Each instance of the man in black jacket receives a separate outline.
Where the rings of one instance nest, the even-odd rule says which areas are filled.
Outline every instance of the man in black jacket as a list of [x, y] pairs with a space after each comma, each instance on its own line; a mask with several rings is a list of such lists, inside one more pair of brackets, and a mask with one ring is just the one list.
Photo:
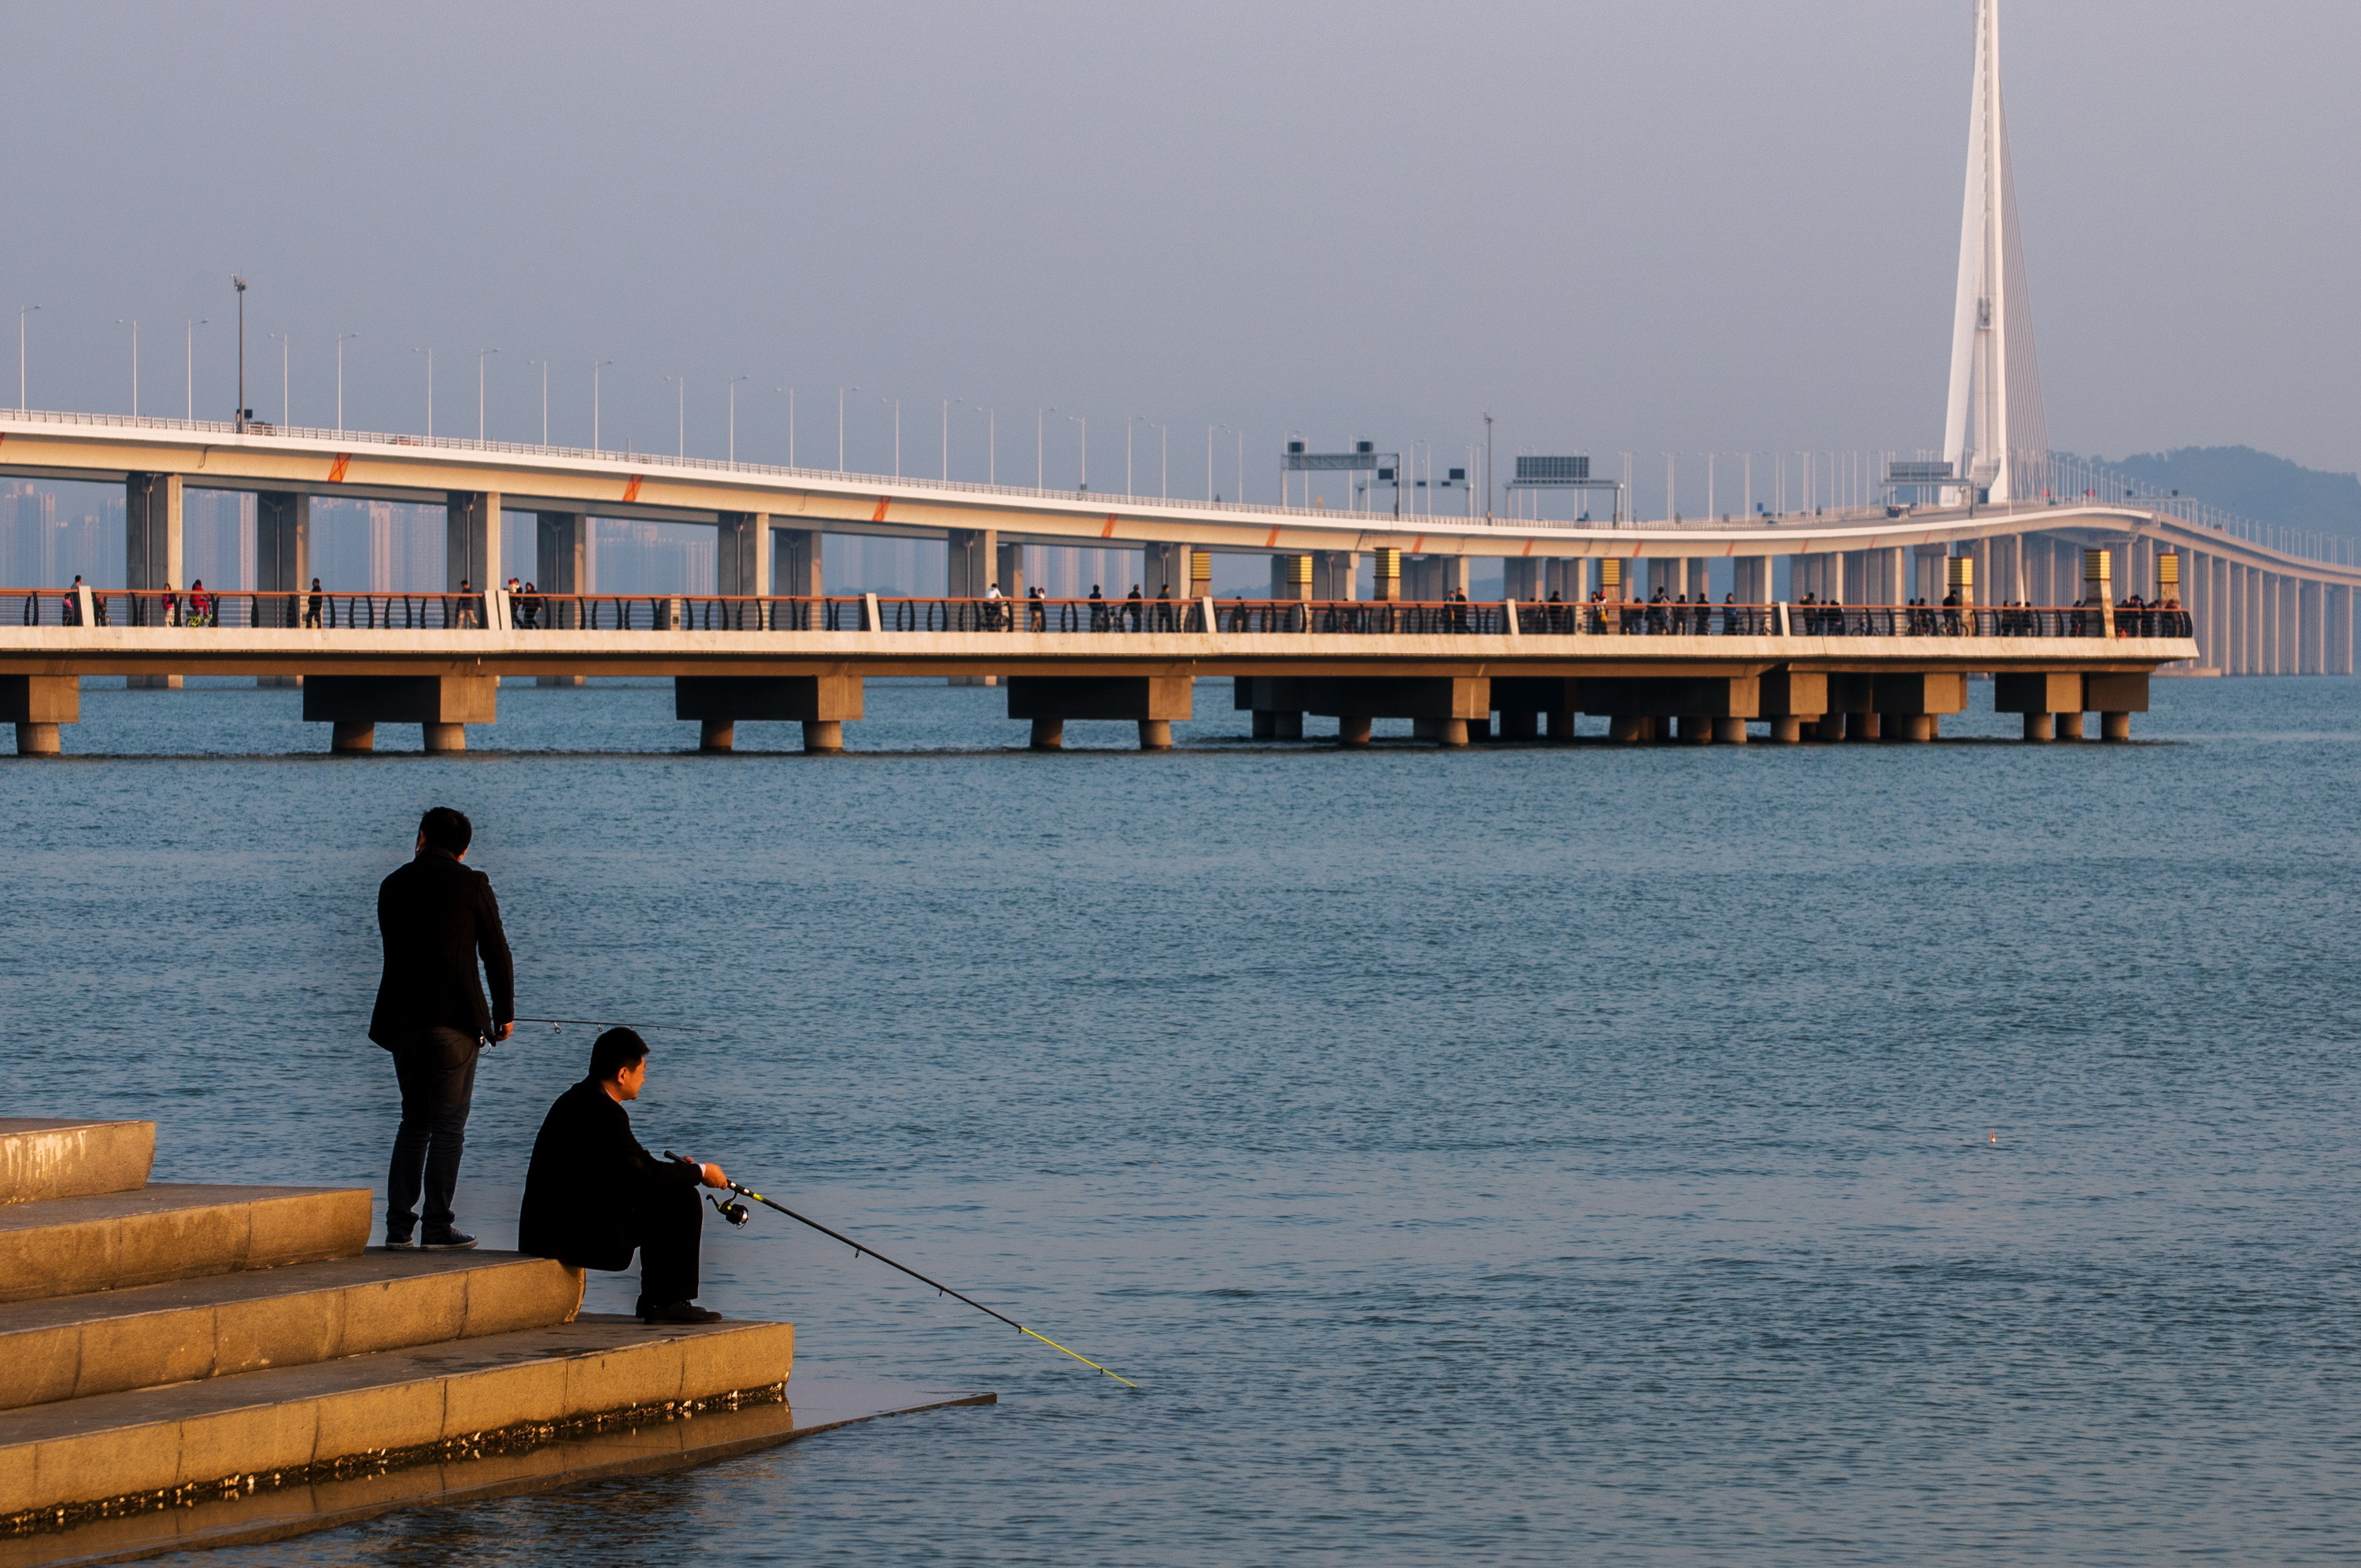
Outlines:
[[637, 1142], [622, 1102], [638, 1099], [646, 1080], [647, 1047], [636, 1031], [614, 1027], [595, 1041], [588, 1077], [566, 1091], [549, 1110], [533, 1148], [519, 1220], [519, 1250], [579, 1267], [618, 1271], [628, 1266], [635, 1248], [641, 1255], [642, 1287], [637, 1310], [646, 1323], [697, 1323], [720, 1321], [719, 1313], [697, 1307], [699, 1245], [703, 1211], [696, 1187], [726, 1188], [728, 1179], [717, 1165], [657, 1158]]
[[[377, 900], [385, 965], [368, 1037], [393, 1054], [402, 1107], [389, 1174], [386, 1246], [412, 1246], [423, 1187], [424, 1233], [419, 1243], [428, 1248], [472, 1248], [476, 1240], [456, 1230], [452, 1205], [481, 1043], [507, 1039], [514, 1027], [513, 966], [488, 876], [463, 864], [473, 834], [469, 819], [452, 808], [437, 806], [423, 814], [413, 860], [382, 881]], [[489, 1008], [477, 970], [479, 956], [493, 995]]]

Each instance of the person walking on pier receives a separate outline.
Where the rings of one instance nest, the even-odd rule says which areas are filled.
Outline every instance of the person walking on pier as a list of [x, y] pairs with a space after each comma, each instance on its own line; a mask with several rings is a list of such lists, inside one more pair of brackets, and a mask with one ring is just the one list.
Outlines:
[[302, 625], [305, 629], [319, 629], [322, 624], [322, 614], [324, 600], [321, 580], [315, 576], [312, 578]]
[[634, 1030], [617, 1026], [595, 1040], [587, 1076], [559, 1097], [544, 1118], [532, 1151], [519, 1217], [519, 1250], [580, 1268], [622, 1270], [639, 1252], [642, 1290], [636, 1310], [647, 1324], [719, 1321], [720, 1314], [697, 1306], [703, 1206], [697, 1187], [725, 1188], [728, 1178], [717, 1165], [681, 1159], [658, 1159], [636, 1140], [624, 1102], [639, 1100], [647, 1080], [647, 1045]]
[[[385, 1245], [392, 1249], [412, 1246], [423, 1200], [424, 1229], [417, 1244], [431, 1249], [472, 1248], [476, 1239], [456, 1230], [453, 1204], [479, 1049], [511, 1036], [514, 1020], [513, 964], [489, 877], [463, 863], [472, 840], [471, 822], [456, 809], [436, 806], [422, 817], [412, 860], [382, 880], [377, 902], [385, 964], [368, 1038], [393, 1055], [401, 1106], [388, 1179]], [[478, 971], [478, 959], [492, 992], [489, 1007]]]

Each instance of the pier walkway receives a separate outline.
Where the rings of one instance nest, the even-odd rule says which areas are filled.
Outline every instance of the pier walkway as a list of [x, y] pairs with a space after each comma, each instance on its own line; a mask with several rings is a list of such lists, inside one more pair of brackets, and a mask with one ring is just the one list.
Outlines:
[[840, 750], [843, 723], [862, 718], [864, 678], [928, 676], [1005, 683], [1010, 719], [1030, 723], [1033, 746], [1056, 749], [1068, 720], [1132, 720], [1146, 749], [1170, 746], [1171, 722], [1191, 718], [1197, 680], [1229, 676], [1259, 739], [1301, 739], [1305, 713], [1336, 717], [1343, 744], [1367, 744], [1374, 718], [1409, 718], [1419, 737], [1452, 746], [1477, 739], [1571, 738], [1576, 714], [1606, 716], [1611, 740], [1743, 743], [1759, 725], [1772, 740], [1938, 737], [1941, 718], [1965, 710], [1969, 676], [1991, 674], [1996, 711], [2024, 714], [2026, 740], [2080, 738], [2084, 712], [2100, 713], [2103, 738], [2125, 739], [2155, 670], [2195, 654], [2184, 612], [2091, 606], [1987, 608], [1196, 598], [1123, 600], [459, 594], [172, 593], [82, 589], [71, 594], [0, 590], [0, 717], [16, 722], [20, 755], [59, 751], [60, 726], [78, 720], [81, 678], [120, 675], [136, 685], [177, 685], [186, 676], [245, 676], [302, 687], [305, 719], [332, 725], [335, 750], [370, 751], [379, 723], [420, 723], [426, 751], [464, 750], [466, 725], [494, 723], [501, 677], [573, 684], [595, 675], [672, 678], [678, 718], [699, 723], [702, 747], [730, 750], [737, 721], [796, 720], [807, 751]]

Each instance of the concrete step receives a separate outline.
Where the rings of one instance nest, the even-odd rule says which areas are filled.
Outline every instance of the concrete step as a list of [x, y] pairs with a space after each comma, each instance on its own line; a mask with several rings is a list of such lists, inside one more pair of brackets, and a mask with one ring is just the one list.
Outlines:
[[59, 1297], [357, 1255], [367, 1245], [373, 1213], [369, 1190], [169, 1184], [120, 1192], [0, 1205], [0, 1303]]
[[446, 1442], [559, 1423], [598, 1414], [777, 1386], [793, 1369], [793, 1328], [785, 1323], [721, 1323], [694, 1327], [643, 1327], [634, 1319], [595, 1318], [566, 1324], [44, 1405], [0, 1414], [0, 1524], [40, 1511], [257, 1475], [267, 1477], [381, 1451], [421, 1450]]
[[350, 1257], [0, 1306], [0, 1411], [69, 1399], [562, 1323], [575, 1316], [583, 1288], [579, 1274], [555, 1261], [511, 1253], [373, 1253]]
[[0, 1205], [137, 1190], [146, 1184], [151, 1168], [156, 1129], [153, 1122], [0, 1118]]

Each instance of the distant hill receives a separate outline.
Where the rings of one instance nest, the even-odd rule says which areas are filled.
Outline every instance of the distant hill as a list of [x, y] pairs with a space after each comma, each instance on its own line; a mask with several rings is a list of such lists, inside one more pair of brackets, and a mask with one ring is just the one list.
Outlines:
[[2245, 446], [2183, 448], [2127, 457], [2106, 465], [2149, 485], [2191, 496], [2220, 509], [2268, 524], [2361, 538], [2361, 475], [2311, 470], [2289, 460]]

